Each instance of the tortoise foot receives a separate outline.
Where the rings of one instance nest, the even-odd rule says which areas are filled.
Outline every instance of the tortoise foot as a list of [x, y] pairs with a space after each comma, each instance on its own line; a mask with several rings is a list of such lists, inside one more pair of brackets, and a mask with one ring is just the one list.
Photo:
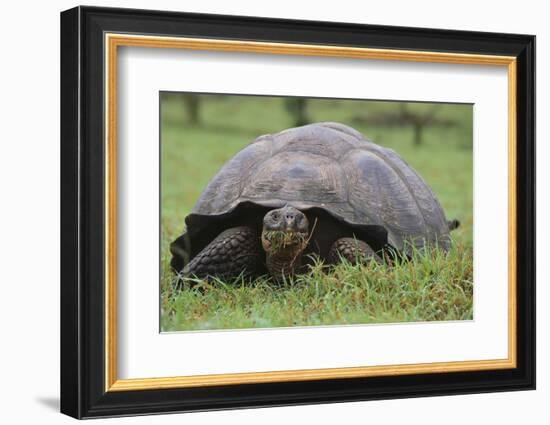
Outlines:
[[332, 264], [336, 264], [340, 262], [343, 257], [352, 264], [365, 263], [373, 259], [378, 263], [382, 263], [382, 259], [380, 257], [368, 244], [361, 240], [347, 237], [336, 240], [333, 244], [328, 255], [328, 263]]
[[189, 262], [183, 269], [182, 274], [183, 277], [195, 277], [203, 279], [216, 278], [230, 281], [242, 275], [247, 276], [259, 275], [261, 271], [262, 260], [259, 242], [259, 237], [253, 229], [249, 227], [242, 226], [228, 229], [221, 233]]

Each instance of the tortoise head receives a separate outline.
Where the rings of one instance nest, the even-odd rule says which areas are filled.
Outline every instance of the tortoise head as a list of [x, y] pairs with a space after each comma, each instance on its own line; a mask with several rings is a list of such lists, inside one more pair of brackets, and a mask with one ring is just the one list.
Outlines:
[[277, 255], [297, 255], [306, 247], [308, 239], [309, 229], [309, 223], [307, 218], [304, 213], [293, 207], [288, 205], [278, 209], [273, 209], [266, 213], [263, 220], [262, 241], [262, 245], [264, 249], [268, 254]]

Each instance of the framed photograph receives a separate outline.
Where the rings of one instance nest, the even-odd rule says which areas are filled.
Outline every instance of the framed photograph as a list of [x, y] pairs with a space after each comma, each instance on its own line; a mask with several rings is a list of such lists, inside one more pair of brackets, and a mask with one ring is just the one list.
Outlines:
[[61, 190], [62, 194], [61, 367], [61, 412], [79, 418], [535, 389], [535, 267], [534, 36], [121, 9], [78, 7], [61, 13]]

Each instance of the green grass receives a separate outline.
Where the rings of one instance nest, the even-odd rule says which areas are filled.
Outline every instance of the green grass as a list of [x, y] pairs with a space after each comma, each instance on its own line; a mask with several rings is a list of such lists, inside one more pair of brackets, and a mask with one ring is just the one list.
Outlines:
[[[417, 254], [413, 261], [392, 266], [371, 264], [359, 266], [343, 264], [329, 271], [317, 265], [307, 274], [280, 286], [264, 278], [251, 282], [203, 282], [195, 287], [176, 292], [171, 291], [173, 275], [169, 269], [169, 243], [182, 233], [185, 218], [208, 181], [226, 161], [258, 135], [278, 131], [292, 126], [291, 119], [280, 98], [228, 96], [207, 96], [201, 103], [201, 126], [191, 126], [187, 123], [181, 96], [173, 94], [162, 94], [161, 162], [161, 327], [163, 331], [265, 327], [471, 319], [473, 310], [472, 283], [472, 219], [473, 207], [472, 108], [466, 105], [441, 105], [438, 117], [455, 120], [458, 125], [450, 127], [427, 127], [422, 146], [413, 146], [413, 129], [405, 127], [388, 127], [357, 124], [354, 118], [358, 114], [380, 113], [396, 107], [393, 102], [311, 101], [308, 106], [312, 121], [338, 121], [352, 126], [378, 144], [394, 149], [426, 180], [442, 204], [448, 219], [458, 218], [462, 224], [453, 234], [454, 246], [448, 254], [436, 253]], [[424, 105], [414, 105], [420, 110]]]
[[195, 286], [187, 285], [182, 292], [167, 291], [162, 301], [162, 329], [167, 330], [199, 330], [210, 329], [299, 326], [443, 320], [463, 320], [472, 318], [472, 251], [462, 246], [455, 246], [448, 254], [433, 252], [427, 255], [417, 254], [412, 260], [391, 266], [374, 262], [364, 265], [353, 266], [345, 261], [330, 270], [323, 269], [321, 262], [313, 266], [308, 273], [280, 284], [275, 284], [268, 278], [261, 278], [251, 282], [241, 279], [231, 282], [214, 281], [210, 282], [201, 281]]

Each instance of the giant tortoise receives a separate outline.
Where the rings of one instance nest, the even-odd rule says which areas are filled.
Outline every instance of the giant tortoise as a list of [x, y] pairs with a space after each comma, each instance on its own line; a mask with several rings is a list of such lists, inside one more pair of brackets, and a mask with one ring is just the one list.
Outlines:
[[323, 122], [285, 130], [278, 133], [260, 136], [231, 158], [209, 182], [185, 221], [186, 231], [170, 245], [172, 255], [171, 268], [181, 276], [234, 278], [242, 274], [252, 276], [269, 274], [277, 280], [299, 272], [315, 255], [329, 265], [344, 258], [353, 263], [367, 259], [381, 261], [388, 249], [408, 257], [413, 249], [433, 246], [445, 251], [450, 247], [449, 231], [458, 225], [457, 221], [448, 222], [440, 204], [424, 180], [392, 150], [377, 145], [352, 128], [338, 123]]

